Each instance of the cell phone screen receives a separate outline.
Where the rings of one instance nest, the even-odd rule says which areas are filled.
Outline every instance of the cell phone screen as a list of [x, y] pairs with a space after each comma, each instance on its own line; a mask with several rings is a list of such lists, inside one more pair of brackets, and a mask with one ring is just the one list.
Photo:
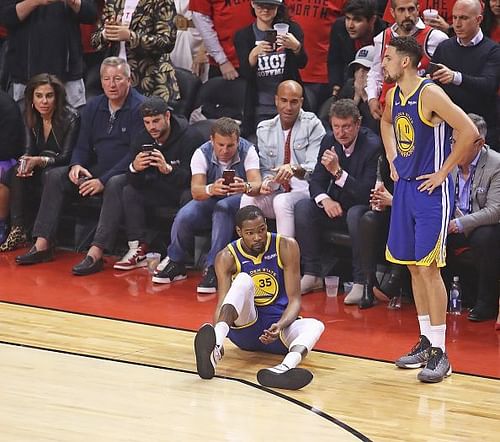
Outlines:
[[143, 144], [140, 149], [141, 152], [149, 152], [153, 151], [154, 147], [154, 145], [152, 144]]
[[235, 170], [233, 170], [227, 169], [229, 170], [224, 170], [222, 176], [224, 180], [224, 184], [228, 186], [229, 185], [234, 182], [235, 174]]
[[266, 30], [264, 40], [272, 44], [276, 43], [277, 35], [277, 31], [273, 29], [274, 30]]
[[426, 72], [428, 73], [426, 74], [432, 75], [438, 70], [442, 67], [438, 66], [440, 65], [430, 62]]

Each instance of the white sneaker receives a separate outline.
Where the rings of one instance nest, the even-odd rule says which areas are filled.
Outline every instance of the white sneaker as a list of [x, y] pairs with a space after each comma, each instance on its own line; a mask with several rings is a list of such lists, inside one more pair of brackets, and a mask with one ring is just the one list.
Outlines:
[[357, 304], [361, 301], [363, 294], [363, 284], [355, 283], [354, 283], [351, 290], [347, 296], [345, 297], [344, 302], [345, 305], [352, 305]]
[[200, 328], [195, 337], [194, 345], [197, 367], [197, 371], [200, 377], [204, 379], [210, 379], [214, 377], [217, 363], [220, 361], [223, 355], [223, 347], [216, 346], [216, 337], [214, 328], [211, 324], [207, 323]]
[[141, 244], [137, 241], [128, 241], [129, 249], [127, 253], [118, 261], [114, 264], [113, 268], [121, 270], [130, 270], [136, 268], [143, 267], [147, 266], [147, 260], [146, 255], [147, 251], [147, 247], [145, 244]]
[[301, 279], [300, 285], [301, 289], [301, 295], [311, 292], [321, 290], [323, 289], [323, 278], [313, 275], [305, 274]]

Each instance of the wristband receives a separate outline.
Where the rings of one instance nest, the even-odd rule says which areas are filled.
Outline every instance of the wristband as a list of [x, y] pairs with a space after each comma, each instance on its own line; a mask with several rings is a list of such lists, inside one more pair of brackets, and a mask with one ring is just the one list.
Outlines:
[[212, 189], [212, 184], [208, 184], [207, 186], [206, 184], [205, 190], [207, 195], [212, 196], [213, 196]]

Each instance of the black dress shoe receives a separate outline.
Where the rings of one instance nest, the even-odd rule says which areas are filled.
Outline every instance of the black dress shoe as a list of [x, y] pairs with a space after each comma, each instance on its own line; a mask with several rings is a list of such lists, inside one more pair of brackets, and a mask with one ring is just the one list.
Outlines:
[[91, 256], [87, 255], [81, 262], [73, 267], [72, 271], [73, 275], [82, 276], [93, 274], [103, 270], [103, 265], [104, 263], [102, 258], [96, 260]]
[[15, 259], [16, 263], [20, 265], [27, 265], [36, 264], [53, 260], [53, 248], [49, 247], [48, 249], [38, 251], [34, 245], [26, 254], [17, 256]]
[[401, 279], [399, 274], [390, 273], [389, 277], [386, 281], [382, 281], [381, 287], [375, 286], [373, 291], [376, 298], [384, 302], [389, 302], [391, 298], [398, 296], [400, 292], [401, 286]]
[[475, 309], [471, 309], [467, 317], [468, 320], [475, 322], [480, 322], [495, 319], [497, 316], [495, 311], [487, 312]]
[[374, 306], [375, 302], [374, 295], [373, 286], [366, 284], [364, 284], [362, 297], [359, 303], [358, 302], [358, 307], [361, 309], [366, 309], [371, 307]]

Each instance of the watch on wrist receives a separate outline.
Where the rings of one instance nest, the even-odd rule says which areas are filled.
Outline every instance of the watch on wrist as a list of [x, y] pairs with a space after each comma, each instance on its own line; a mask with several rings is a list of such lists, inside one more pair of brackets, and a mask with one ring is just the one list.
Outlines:
[[245, 188], [244, 192], [245, 194], [249, 194], [252, 190], [252, 186], [249, 182], [245, 182]]
[[340, 179], [343, 173], [343, 170], [340, 166], [334, 174], [333, 172], [333, 176], [335, 180], [336, 181]]

